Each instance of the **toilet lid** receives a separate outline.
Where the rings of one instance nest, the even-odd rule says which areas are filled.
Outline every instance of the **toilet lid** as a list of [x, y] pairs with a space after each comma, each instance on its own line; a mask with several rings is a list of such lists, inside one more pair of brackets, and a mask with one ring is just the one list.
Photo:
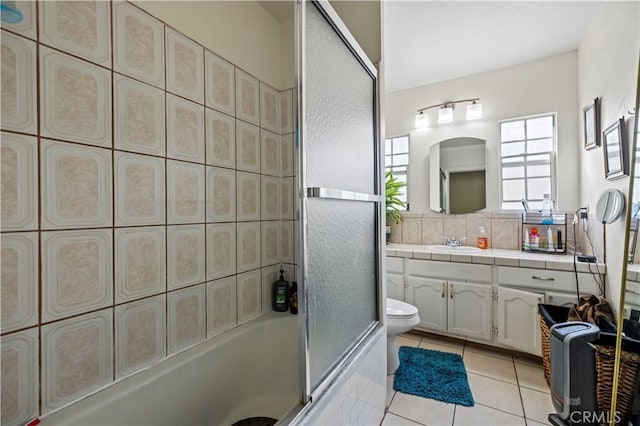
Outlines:
[[387, 298], [386, 313], [387, 317], [398, 318], [407, 318], [415, 316], [418, 312], [416, 307], [407, 303], [391, 298]]

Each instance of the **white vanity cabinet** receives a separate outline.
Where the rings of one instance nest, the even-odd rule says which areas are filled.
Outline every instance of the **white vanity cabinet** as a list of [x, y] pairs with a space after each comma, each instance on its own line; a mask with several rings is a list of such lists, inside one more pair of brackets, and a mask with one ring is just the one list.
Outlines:
[[405, 291], [404, 260], [403, 258], [391, 257], [386, 258], [387, 273], [386, 277], [387, 287], [387, 297], [388, 297], [403, 301], [405, 300]]
[[406, 270], [407, 286], [404, 299], [418, 308], [421, 321], [419, 327], [427, 330], [450, 333], [461, 336], [484, 340], [491, 340], [492, 306], [491, 267], [487, 265], [476, 265], [411, 259], [407, 259], [405, 264]]
[[[576, 303], [576, 274], [569, 270], [558, 270], [430, 260], [399, 257], [387, 257], [387, 296], [408, 302], [418, 308], [421, 323], [415, 328], [456, 336], [537, 355], [541, 354], [538, 304], [543, 303], [564, 306], [570, 306]], [[598, 283], [592, 274], [581, 271], [578, 275], [580, 294], [599, 294]], [[628, 303], [640, 303], [640, 296], [630, 296]], [[640, 295], [640, 282], [630, 286]]]
[[[507, 267], [498, 267], [498, 301], [497, 344], [536, 355], [541, 355], [538, 304], [542, 303], [569, 306], [576, 302], [575, 290], [576, 286], [576, 277], [574, 272], [527, 268]], [[587, 273], [578, 273], [581, 294], [598, 294], [598, 284], [592, 275]]]
[[497, 340], [500, 345], [507, 346], [525, 352], [537, 355], [541, 355], [541, 347], [539, 323], [537, 314], [539, 304], [544, 302], [544, 294], [504, 287], [498, 287], [498, 311]]
[[447, 280], [412, 276], [407, 277], [406, 302], [410, 303], [418, 308], [420, 320], [419, 327], [422, 328], [435, 331], [447, 332]]

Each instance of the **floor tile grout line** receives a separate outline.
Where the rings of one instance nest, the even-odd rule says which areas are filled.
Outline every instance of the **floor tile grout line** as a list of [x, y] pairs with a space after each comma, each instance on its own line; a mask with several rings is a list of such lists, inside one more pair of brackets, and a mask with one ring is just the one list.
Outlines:
[[[393, 415], [401, 418], [412, 422], [421, 425], [426, 426], [425, 424], [404, 416], [398, 414], [390, 411], [388, 411], [387, 414], [389, 413], [393, 414]], [[385, 416], [386, 418], [386, 413]], [[384, 422], [384, 419], [383, 420]]]
[[497, 378], [492, 376], [488, 376], [485, 374], [472, 371], [466, 371], [469, 373], [477, 375], [482, 377], [491, 379], [505, 383], [517, 386], [519, 387], [517, 384], [517, 383], [510, 382], [506, 380], [500, 379]]
[[514, 370], [515, 372], [516, 380], [518, 387], [518, 391], [520, 398], [521, 406], [523, 415], [525, 419], [525, 424], [527, 423], [526, 418], [527, 414], [525, 410], [523, 398], [517, 370], [515, 366], [515, 359], [514, 361], [512, 356], [512, 361]]
[[516, 417], [523, 418], [524, 420], [525, 416], [523, 415], [519, 415], [512, 412], [507, 411], [503, 409], [497, 408], [483, 403], [475, 402], [475, 405], [478, 405], [498, 411], [502, 413], [508, 414]]

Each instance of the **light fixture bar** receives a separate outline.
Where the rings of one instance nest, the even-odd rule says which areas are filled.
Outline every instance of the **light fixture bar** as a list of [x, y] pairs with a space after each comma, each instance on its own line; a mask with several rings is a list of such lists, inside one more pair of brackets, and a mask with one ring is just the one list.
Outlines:
[[444, 107], [449, 106], [453, 104], [465, 102], [473, 102], [478, 101], [481, 99], [479, 98], [470, 98], [472, 99], [467, 99], [452, 101], [447, 101], [437, 104], [421, 108], [417, 110], [417, 113], [433, 108], [440, 107]]

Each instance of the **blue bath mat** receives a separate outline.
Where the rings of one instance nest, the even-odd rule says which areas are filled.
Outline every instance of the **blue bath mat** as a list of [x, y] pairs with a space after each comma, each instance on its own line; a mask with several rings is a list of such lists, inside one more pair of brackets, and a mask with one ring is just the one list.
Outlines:
[[461, 356], [457, 354], [412, 347], [401, 346], [399, 350], [400, 365], [395, 374], [393, 387], [396, 391], [469, 407], [474, 405], [473, 397], [469, 386], [465, 367]]

